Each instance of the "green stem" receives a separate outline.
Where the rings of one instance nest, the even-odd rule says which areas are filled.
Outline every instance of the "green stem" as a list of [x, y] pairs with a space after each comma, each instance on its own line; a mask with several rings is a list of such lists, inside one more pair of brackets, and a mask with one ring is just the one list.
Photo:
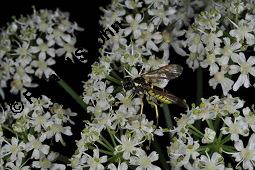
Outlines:
[[204, 134], [197, 129], [197, 128], [192, 125], [189, 125], [189, 126], [193, 131], [197, 132], [200, 136], [201, 137], [203, 138]]
[[203, 138], [203, 136], [202, 136], [198, 133], [195, 131], [191, 129], [189, 129], [189, 132], [194, 135], [198, 137], [199, 138]]
[[101, 138], [104, 142], [110, 149], [108, 150], [114, 151], [114, 149], [110, 143], [101, 135], [100, 138], [101, 136]]
[[217, 131], [219, 127], [219, 124], [221, 119], [217, 116], [214, 122], [215, 131]]
[[232, 146], [222, 145], [222, 149], [228, 152], [232, 152], [230, 153], [236, 152], [236, 151], [235, 147]]
[[100, 149], [99, 148], [99, 152], [104, 153], [110, 155], [114, 155], [113, 152], [107, 151]]
[[[114, 153], [112, 152], [101, 149], [97, 149], [100, 151], [98, 152], [104, 153], [110, 155], [112, 155], [113, 157]], [[92, 150], [95, 149], [96, 149], [96, 147], [90, 146], [87, 147]]]
[[97, 142], [103, 146], [110, 151], [112, 151], [111, 147], [108, 146], [108, 145], [103, 142], [99, 140]]
[[158, 140], [154, 140], [152, 143], [153, 147], [159, 155], [159, 161], [162, 166], [163, 169], [166, 170], [170, 170], [170, 169], [167, 163], [166, 164], [166, 160], [161, 148], [158, 142], [156, 141]]
[[220, 132], [219, 136], [217, 140], [220, 141], [221, 141], [222, 135], [223, 135], [221, 131]]
[[114, 146], [114, 148], [117, 146], [113, 135], [109, 128], [107, 128], [107, 130], [111, 138], [112, 142]]
[[212, 120], [206, 120], [207, 124], [208, 124], [209, 128], [215, 131], [215, 129], [213, 125]]
[[118, 85], [122, 85], [122, 83], [117, 79], [109, 75], [105, 78], [108, 80], [117, 84]]
[[7, 126], [3, 124], [0, 125], [3, 129], [5, 129], [14, 134], [15, 135], [17, 135], [12, 129]]
[[173, 127], [172, 118], [171, 120], [171, 115], [168, 105], [164, 105], [163, 107], [163, 111], [166, 123], [166, 124], [169, 129], [172, 129]]
[[197, 70], [196, 75], [196, 88], [197, 86], [196, 93], [196, 104], [198, 105], [200, 103], [201, 99], [203, 96], [203, 72], [201, 67], [200, 66]]
[[226, 137], [220, 142], [221, 144], [222, 145], [229, 141], [231, 137], [231, 135], [229, 135]]
[[201, 146], [195, 151], [200, 152], [205, 152], [208, 147], [209, 146]]
[[66, 83], [63, 79], [60, 80], [56, 82], [72, 97], [86, 112], [87, 110], [86, 111], [87, 106], [83, 101], [81, 97]]

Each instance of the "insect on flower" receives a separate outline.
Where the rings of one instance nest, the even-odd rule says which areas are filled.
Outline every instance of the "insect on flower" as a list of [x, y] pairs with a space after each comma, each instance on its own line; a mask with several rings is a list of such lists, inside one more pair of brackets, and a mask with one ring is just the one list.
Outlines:
[[[158, 119], [158, 113], [157, 104], [154, 102], [158, 101], [165, 104], [176, 104], [182, 107], [186, 108], [188, 107], [185, 101], [179, 98], [167, 91], [162, 88], [162, 84], [167, 84], [169, 80], [175, 79], [180, 76], [183, 70], [183, 68], [179, 65], [175, 64], [171, 64], [159, 68], [159, 69], [154, 70], [147, 73], [142, 74], [141, 73], [139, 77], [134, 78], [130, 77], [125, 77], [122, 83], [125, 90], [133, 90], [135, 94], [139, 94], [143, 95], [144, 94], [151, 97], [155, 101], [150, 101], [148, 102], [153, 104], [156, 110], [156, 115]], [[141, 107], [141, 114], [143, 109], [143, 108], [143, 104]], [[126, 70], [128, 74], [132, 75], [127, 70]]]

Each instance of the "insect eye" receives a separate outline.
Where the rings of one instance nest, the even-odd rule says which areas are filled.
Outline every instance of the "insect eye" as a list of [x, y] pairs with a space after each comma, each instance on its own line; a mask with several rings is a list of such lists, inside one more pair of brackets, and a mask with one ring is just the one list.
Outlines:
[[135, 66], [138, 70], [142, 68], [143, 64], [141, 62], [137, 62], [135, 65]]

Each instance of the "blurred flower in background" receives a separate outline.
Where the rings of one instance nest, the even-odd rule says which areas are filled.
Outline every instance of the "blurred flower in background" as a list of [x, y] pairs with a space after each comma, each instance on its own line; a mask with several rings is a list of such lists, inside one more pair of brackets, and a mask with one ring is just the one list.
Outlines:
[[34, 14], [17, 18], [16, 18], [4, 28], [0, 32], [0, 94], [3, 99], [4, 97], [4, 88], [8, 88], [9, 84], [11, 88], [10, 92], [14, 94], [24, 90], [25, 88], [38, 86], [39, 85], [33, 82], [33, 75], [41, 79], [43, 77], [48, 79], [50, 75], [54, 73], [54, 70], [50, 67], [55, 64], [57, 59], [56, 55], [62, 57], [73, 59], [73, 54], [76, 50], [75, 46], [76, 38], [74, 32], [84, 30], [78, 26], [75, 22], [73, 23], [69, 21], [69, 14], [62, 12], [57, 9], [56, 11], [48, 10], [40, 10], [38, 11], [34, 9]]

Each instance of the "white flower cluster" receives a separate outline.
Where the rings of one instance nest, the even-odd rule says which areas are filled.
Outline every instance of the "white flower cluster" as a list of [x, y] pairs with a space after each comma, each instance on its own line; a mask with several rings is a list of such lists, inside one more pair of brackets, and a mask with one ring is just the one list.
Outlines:
[[48, 10], [44, 10], [36, 11], [35, 9], [33, 14], [25, 17], [23, 16], [8, 24], [7, 28], [1, 29], [0, 34], [0, 94], [4, 99], [4, 93], [3, 88], [9, 87], [8, 80], [10, 83], [10, 92], [16, 94], [23, 89], [27, 87], [36, 87], [38, 84], [32, 83], [33, 75], [41, 79], [43, 75], [47, 78], [54, 72], [50, 67], [55, 64], [56, 56], [63, 56], [72, 60], [73, 54], [76, 48], [74, 46], [76, 42], [76, 37], [73, 32], [84, 30], [75, 23], [70, 22], [68, 13], [64, 13], [58, 10], [54, 11]]
[[[215, 89], [218, 84], [220, 84], [225, 96], [232, 88], [236, 92], [242, 85], [247, 89], [250, 85], [250, 75], [254, 77], [255, 75], [255, 54], [254, 56], [255, 48], [255, 6], [254, 2], [248, 0], [246, 1], [232, 0], [234, 1], [214, 2], [207, 9], [203, 11], [195, 18], [195, 22], [188, 28], [185, 35], [186, 39], [185, 44], [186, 48], [189, 50], [187, 64], [194, 70], [200, 66], [203, 68], [209, 68], [210, 76], [214, 76], [209, 80], [209, 84]], [[236, 82], [234, 80], [236, 76], [234, 75], [238, 75]]]
[[198, 0], [190, 2], [183, 0], [178, 1], [162, 0], [147, 0], [143, 1], [135, 0], [137, 1], [127, 0], [118, 0], [112, 2], [107, 9], [103, 9], [104, 15], [99, 23], [105, 28], [108, 28], [117, 21], [125, 28], [116, 32], [103, 46], [103, 50], [107, 49], [116, 55], [113, 55], [117, 58], [124, 54], [119, 47], [126, 46], [132, 41], [136, 49], [137, 47], [143, 56], [150, 56], [156, 52], [163, 51], [163, 59], [169, 59], [169, 47], [173, 48], [175, 52], [181, 55], [185, 55], [186, 54], [184, 50], [183, 41], [180, 37], [181, 37], [185, 34], [185, 30], [179, 30], [184, 26], [188, 26], [190, 22], [189, 21], [194, 15], [195, 11], [204, 5], [203, 1]]
[[39, 98], [31, 98], [31, 104], [23, 95], [22, 100], [24, 107], [21, 112], [13, 112], [12, 105], [10, 104], [6, 104], [4, 109], [2, 106], [0, 113], [0, 169], [18, 169], [27, 170], [33, 168], [50, 169], [61, 170], [67, 167], [63, 164], [55, 163], [59, 154], [51, 150], [51, 146], [56, 142], [61, 142], [62, 145], [65, 145], [62, 135], [72, 136], [71, 126], [67, 126], [68, 123], [74, 124], [70, 118], [77, 115], [69, 109], [63, 109], [62, 105], [56, 103], [52, 103], [49, 98], [43, 95]]
[[[133, 46], [131, 45], [126, 48], [126, 56], [122, 56], [116, 62], [116, 58], [109, 55], [101, 57], [100, 60], [92, 65], [92, 72], [88, 81], [84, 83], [84, 93], [83, 98], [86, 104], [88, 104], [87, 111], [92, 114], [91, 121], [86, 121], [86, 126], [81, 134], [81, 139], [77, 143], [78, 148], [71, 160], [71, 164], [72, 168], [81, 169], [84, 167], [89, 167], [92, 169], [103, 169], [107, 167], [112, 170], [116, 166], [122, 167], [126, 169], [131, 166], [131, 167], [153, 169], [158, 169], [159, 168], [150, 163], [159, 159], [155, 151], [152, 151], [150, 155], [146, 155], [145, 151], [142, 149], [143, 143], [154, 140], [154, 135], [158, 135], [163, 136], [163, 131], [161, 127], [157, 128], [152, 121], [148, 121], [144, 113], [138, 114], [142, 103], [142, 99], [136, 96], [133, 91], [124, 91], [122, 85], [122, 81], [127, 73], [126, 73], [125, 69], [129, 71], [133, 76], [138, 76], [138, 71], [135, 67], [131, 67], [136, 63], [121, 62], [125, 60], [127, 61], [139, 55], [142, 63], [148, 69], [155, 67], [159, 67], [166, 64], [165, 60], [159, 59], [154, 57], [147, 60], [135, 51]], [[103, 153], [105, 155], [99, 158], [99, 152]], [[91, 150], [93, 150], [93, 156], [90, 155]], [[111, 162], [116, 164], [114, 165], [109, 163]]]
[[[89, 75], [90, 79], [84, 83], [84, 90], [83, 99], [88, 105], [87, 110], [92, 116], [91, 120], [87, 121], [84, 129], [81, 134], [81, 138], [77, 143], [77, 149], [71, 160], [70, 166], [75, 169], [81, 169], [86, 167], [92, 169], [103, 169], [107, 168], [112, 170], [119, 169], [128, 169], [132, 168], [137, 169], [161, 169], [151, 163], [158, 160], [158, 154], [150, 148], [146, 155], [145, 149], [148, 148], [148, 143], [153, 142], [155, 135], [163, 136], [163, 128], [155, 126], [153, 121], [149, 121], [146, 117], [147, 113], [141, 112], [142, 99], [132, 91], [127, 91], [123, 90], [122, 82], [125, 77], [130, 76], [133, 78], [140, 76], [141, 71], [146, 72], [157, 69], [169, 63], [169, 48], [172, 47], [178, 53], [184, 55], [182, 40], [177, 40], [186, 32], [178, 30], [183, 26], [189, 24], [188, 20], [193, 17], [194, 8], [198, 8], [204, 5], [201, 0], [196, 3], [186, 3], [182, 1], [178, 3], [174, 1], [164, 0], [150, 0], [142, 1], [118, 0], [111, 3], [107, 9], [102, 9], [105, 13], [100, 22], [104, 28], [109, 28], [116, 22], [121, 23], [121, 29], [117, 30], [111, 30], [115, 32], [103, 45], [100, 60], [92, 65], [92, 71]], [[161, 57], [154, 56], [159, 52], [162, 52]], [[137, 70], [137, 65], [143, 66], [141, 70]], [[168, 27], [174, 23], [175, 27]]]
[[[184, 167], [188, 169], [214, 169], [218, 170], [229, 169], [234, 169], [239, 168], [242, 164], [242, 168], [251, 170], [254, 169], [255, 157], [255, 113], [254, 108], [244, 107], [244, 102], [237, 97], [233, 97], [229, 95], [223, 98], [219, 98], [218, 96], [213, 96], [208, 99], [203, 99], [200, 105], [195, 107], [193, 104], [192, 109], [187, 111], [187, 114], [182, 114], [181, 118], [176, 118], [177, 126], [172, 130], [173, 136], [172, 142], [168, 148], [168, 153], [170, 158], [171, 166], [177, 168]], [[249, 141], [245, 147], [242, 141]], [[232, 157], [236, 159], [231, 159]]]

